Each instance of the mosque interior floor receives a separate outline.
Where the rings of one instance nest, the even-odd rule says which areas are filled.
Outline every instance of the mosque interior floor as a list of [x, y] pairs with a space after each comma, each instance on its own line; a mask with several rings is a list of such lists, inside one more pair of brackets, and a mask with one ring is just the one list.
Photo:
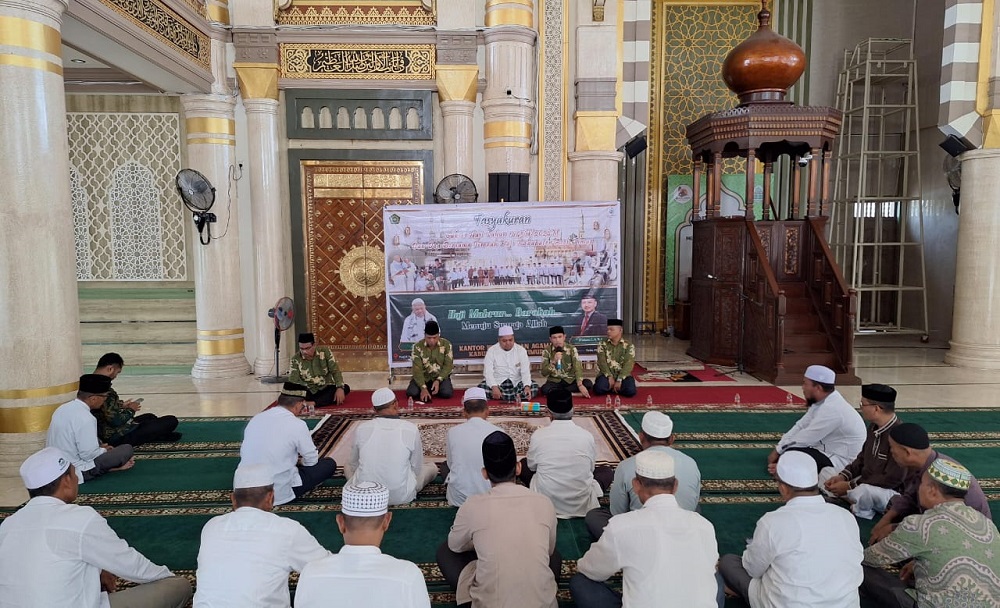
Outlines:
[[[855, 374], [866, 383], [881, 383], [893, 386], [898, 392], [897, 405], [901, 408], [938, 407], [996, 407], [1000, 394], [1000, 380], [993, 372], [953, 367], [943, 362], [948, 347], [944, 344], [921, 344], [916, 336], [861, 336], [855, 342]], [[123, 398], [144, 397], [143, 410], [162, 415], [170, 414], [183, 417], [252, 416], [274, 400], [279, 387], [262, 383], [253, 377], [222, 380], [197, 380], [187, 376], [123, 375], [115, 381], [115, 387]], [[689, 344], [679, 339], [647, 335], [635, 337], [638, 361], [648, 363], [683, 361], [690, 359], [684, 354]], [[17, 506], [28, 498], [19, 478], [0, 478], [0, 506]], [[371, 390], [385, 385], [387, 372], [346, 372], [345, 381], [357, 390]], [[456, 389], [463, 389], [479, 381], [474, 374], [456, 375]], [[839, 389], [848, 400], [855, 403], [860, 399], [860, 386], [846, 386]], [[760, 385], [760, 381], [746, 374], [732, 373], [731, 377], [739, 384]], [[409, 377], [396, 377], [392, 388], [403, 389]], [[802, 395], [801, 386], [781, 386], [798, 396]]]

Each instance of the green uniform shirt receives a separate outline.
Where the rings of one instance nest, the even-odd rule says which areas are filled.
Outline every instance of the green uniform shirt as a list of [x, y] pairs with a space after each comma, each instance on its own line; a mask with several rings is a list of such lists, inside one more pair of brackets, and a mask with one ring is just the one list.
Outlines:
[[452, 372], [454, 359], [452, 345], [448, 340], [440, 338], [437, 346], [433, 348], [427, 346], [425, 339], [420, 340], [414, 344], [412, 351], [412, 378], [418, 386], [423, 387], [427, 384], [434, 381], [442, 381], [450, 377]]
[[289, 376], [290, 382], [306, 386], [311, 393], [315, 393], [330, 385], [340, 388], [344, 385], [343, 378], [335, 357], [329, 347], [319, 346], [315, 350], [315, 356], [310, 360], [306, 360], [299, 354], [294, 355], [291, 360], [291, 368]]
[[101, 441], [107, 443], [124, 435], [135, 427], [133, 421], [134, 411], [124, 406], [124, 402], [113, 388], [108, 391], [106, 400], [98, 412], [98, 434]]
[[550, 343], [543, 351], [540, 372], [549, 381], [556, 382], [561, 381], [572, 384], [578, 383], [582, 378], [583, 368], [576, 347], [567, 343], [562, 347], [564, 350], [561, 362], [561, 368], [557, 369], [554, 359], [554, 346]]
[[610, 339], [603, 339], [599, 345], [597, 352], [599, 372], [614, 381], [621, 380], [631, 375], [635, 361], [635, 347], [622, 338], [617, 345], [612, 344]]

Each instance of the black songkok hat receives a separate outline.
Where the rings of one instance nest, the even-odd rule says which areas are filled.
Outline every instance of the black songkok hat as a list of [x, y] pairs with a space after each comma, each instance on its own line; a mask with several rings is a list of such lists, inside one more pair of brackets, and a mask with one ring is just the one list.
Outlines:
[[493, 432], [484, 439], [482, 446], [482, 451], [484, 466], [489, 474], [496, 478], [506, 478], [515, 470], [517, 459], [516, 449], [513, 441], [510, 436], [499, 430]]
[[98, 394], [107, 393], [111, 387], [111, 381], [110, 377], [98, 374], [83, 374], [79, 380], [79, 391], [94, 394]]
[[929, 437], [926, 431], [920, 426], [914, 423], [903, 423], [893, 427], [889, 431], [890, 437], [897, 443], [905, 447], [922, 450], [930, 447]]
[[610, 326], [617, 326], [622, 327], [624, 322], [620, 319], [609, 319], [607, 325]]
[[288, 396], [304, 398], [307, 396], [307, 387], [293, 382], [285, 382], [282, 387], [281, 394]]
[[869, 384], [862, 386], [862, 397], [869, 400], [884, 403], [894, 403], [897, 395], [897, 391], [889, 386], [881, 384]]
[[560, 325], [556, 325], [549, 328], [549, 335], [551, 336], [557, 334], [565, 334], [564, 328]]
[[315, 342], [314, 334], [310, 332], [306, 332], [304, 333], [300, 333], [298, 337], [298, 343], [310, 344]]
[[569, 390], [560, 388], [550, 391], [547, 396], [547, 407], [551, 412], [559, 414], [564, 414], [569, 412], [573, 409], [572, 394]]
[[438, 322], [432, 320], [425, 323], [424, 334], [428, 336], [434, 336], [440, 334], [440, 328]]

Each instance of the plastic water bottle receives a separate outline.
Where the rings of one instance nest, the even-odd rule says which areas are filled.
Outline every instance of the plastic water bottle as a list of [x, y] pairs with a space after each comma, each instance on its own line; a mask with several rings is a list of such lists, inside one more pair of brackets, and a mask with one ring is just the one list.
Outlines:
[[739, 393], [734, 394], [734, 399], [733, 401], [734, 405], [740, 405], [741, 402], [741, 398]]
[[652, 407], [654, 403], [652, 395], [651, 394], [647, 396], [646, 402], [647, 406]]
[[409, 396], [407, 402], [407, 411], [411, 413], [414, 409], [414, 400], [412, 396]]
[[607, 407], [611, 407], [612, 405], [612, 398], [610, 394], [608, 394], [606, 398], [606, 405]]
[[621, 400], [620, 395], [616, 395], [614, 399], [614, 407], [618, 409], [621, 405]]

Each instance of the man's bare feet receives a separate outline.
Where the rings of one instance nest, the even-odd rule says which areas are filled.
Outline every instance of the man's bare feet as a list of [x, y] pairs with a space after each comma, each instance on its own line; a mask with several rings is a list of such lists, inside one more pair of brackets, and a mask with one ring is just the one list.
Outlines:
[[122, 471], [130, 469], [135, 465], [135, 458], [131, 458], [125, 463], [119, 467], [110, 469], [110, 471]]

